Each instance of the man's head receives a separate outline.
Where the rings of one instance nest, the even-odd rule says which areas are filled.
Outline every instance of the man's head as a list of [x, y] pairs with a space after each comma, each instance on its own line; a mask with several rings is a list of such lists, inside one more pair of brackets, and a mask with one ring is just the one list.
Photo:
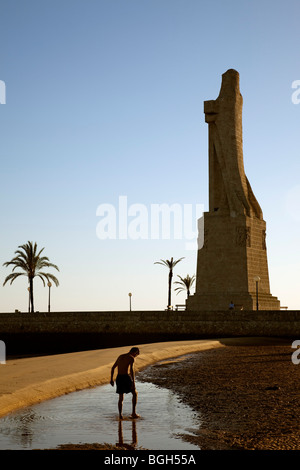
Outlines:
[[140, 348], [134, 347], [129, 351], [129, 355], [130, 354], [135, 357], [139, 355], [140, 352], [139, 349]]

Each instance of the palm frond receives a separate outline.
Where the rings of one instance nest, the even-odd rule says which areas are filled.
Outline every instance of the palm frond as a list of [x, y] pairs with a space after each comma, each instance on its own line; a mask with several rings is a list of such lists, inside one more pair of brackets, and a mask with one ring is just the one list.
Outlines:
[[173, 262], [173, 267], [174, 267], [183, 259], [185, 258], [183, 257]]
[[47, 281], [52, 280], [55, 284], [57, 286], [59, 285], [59, 281], [58, 280], [53, 274], [49, 273], [38, 272], [37, 277], [40, 277], [45, 285], [43, 277], [44, 279], [45, 277]]
[[14, 281], [14, 280], [20, 276], [25, 275], [27, 274], [25, 273], [12, 273], [10, 274], [6, 277], [4, 281], [3, 286], [9, 281], [10, 281], [10, 286]]
[[29, 267], [27, 263], [21, 259], [17, 258], [15, 260], [14, 258], [13, 265], [14, 263], [13, 271], [18, 267], [22, 269], [26, 272], [30, 271], [29, 270]]
[[[43, 252], [44, 248], [45, 247], [43, 247], [36, 256], [38, 257], [36, 258], [40, 258], [40, 254]], [[48, 258], [47, 257], [47, 259], [48, 259]]]
[[[42, 280], [44, 288], [45, 286], [45, 284], [44, 275], [43, 275], [40, 273], [35, 276], [38, 277]], [[46, 278], [47, 280], [49, 279], [47, 278]]]
[[173, 290], [178, 291], [177, 294], [180, 292], [181, 292], [186, 290], [189, 294], [190, 289], [192, 286], [195, 280], [195, 275], [194, 275], [191, 277], [187, 274], [188, 275], [184, 278], [183, 279], [180, 275], [176, 276], [181, 280], [179, 281], [175, 281], [174, 284], [178, 284], [180, 286]]
[[156, 262], [153, 264], [158, 264], [166, 266], [168, 266], [167, 262], [164, 260], [160, 260], [162, 261]]
[[[46, 258], [45, 256], [44, 259], [41, 259], [37, 261], [36, 265], [36, 269], [39, 270], [46, 267], [50, 267], [54, 268], [59, 271], [59, 270], [58, 266], [48, 261], [46, 261]], [[48, 257], [47, 259], [48, 260]]]
[[48, 278], [54, 282], [57, 287], [59, 286], [59, 282], [58, 280], [53, 274], [49, 273], [48, 274]]
[[170, 269], [173, 269], [184, 257], [181, 258], [175, 261], [174, 261], [172, 256], [171, 260], [163, 260], [161, 259], [160, 261], [153, 263], [156, 264], [160, 264], [166, 266]]

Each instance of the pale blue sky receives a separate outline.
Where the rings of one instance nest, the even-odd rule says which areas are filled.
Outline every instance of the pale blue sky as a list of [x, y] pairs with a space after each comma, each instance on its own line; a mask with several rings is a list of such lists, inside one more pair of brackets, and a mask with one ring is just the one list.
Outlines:
[[[0, 270], [1, 284], [10, 270], [1, 265], [13, 257], [17, 246], [31, 240], [45, 248], [45, 254], [60, 267], [60, 286], [52, 289], [52, 310], [121, 310], [129, 308], [128, 293], [133, 292], [132, 305], [134, 309], [163, 309], [167, 302], [167, 269], [153, 264], [156, 260], [185, 257], [175, 269], [175, 276], [196, 273], [196, 251], [186, 250], [186, 240], [100, 240], [97, 236], [97, 207], [104, 203], [113, 205], [118, 212], [119, 196], [127, 196], [128, 205], [139, 204], [149, 210], [152, 204], [202, 204], [208, 210], [208, 156], [207, 125], [204, 121], [203, 101], [218, 98], [222, 73], [231, 68], [238, 70], [244, 103], [243, 114], [244, 158], [246, 173], [263, 211], [267, 226], [267, 242], [271, 291], [288, 308], [300, 309], [299, 286], [299, 248], [300, 208], [299, 156], [300, 106], [292, 103], [292, 82], [300, 79], [299, 30], [299, 0], [276, 1], [184, 0], [1, 0], [0, 59], [0, 79], [6, 83], [6, 105], [0, 105], [1, 205], [1, 243]], [[27, 286], [25, 277], [1, 289], [0, 311], [27, 310]], [[47, 289], [36, 279], [36, 308], [41, 311], [47, 309]], [[184, 303], [184, 295], [173, 296], [174, 303]]]

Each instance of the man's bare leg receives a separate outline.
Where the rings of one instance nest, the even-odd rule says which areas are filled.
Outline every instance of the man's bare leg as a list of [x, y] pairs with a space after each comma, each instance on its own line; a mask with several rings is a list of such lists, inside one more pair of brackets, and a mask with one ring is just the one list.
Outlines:
[[119, 394], [118, 408], [119, 412], [119, 418], [122, 419], [123, 419], [122, 411], [123, 405], [123, 400], [124, 396], [123, 394]]
[[135, 389], [132, 393], [132, 418], [137, 418], [141, 417], [136, 413], [137, 395], [138, 395], [136, 390]]

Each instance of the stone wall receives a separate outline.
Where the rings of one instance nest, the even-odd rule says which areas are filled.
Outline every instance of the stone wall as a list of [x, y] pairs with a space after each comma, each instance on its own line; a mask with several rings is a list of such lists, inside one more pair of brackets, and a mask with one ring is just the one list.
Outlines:
[[124, 345], [162, 341], [171, 341], [185, 339], [215, 338], [241, 336], [262, 336], [285, 337], [293, 339], [300, 339], [300, 311], [237, 311], [201, 312], [177, 311], [89, 312], [18, 313], [0, 313], [0, 340], [6, 342], [7, 354], [45, 352], [56, 353], [100, 348], [115, 347]]

